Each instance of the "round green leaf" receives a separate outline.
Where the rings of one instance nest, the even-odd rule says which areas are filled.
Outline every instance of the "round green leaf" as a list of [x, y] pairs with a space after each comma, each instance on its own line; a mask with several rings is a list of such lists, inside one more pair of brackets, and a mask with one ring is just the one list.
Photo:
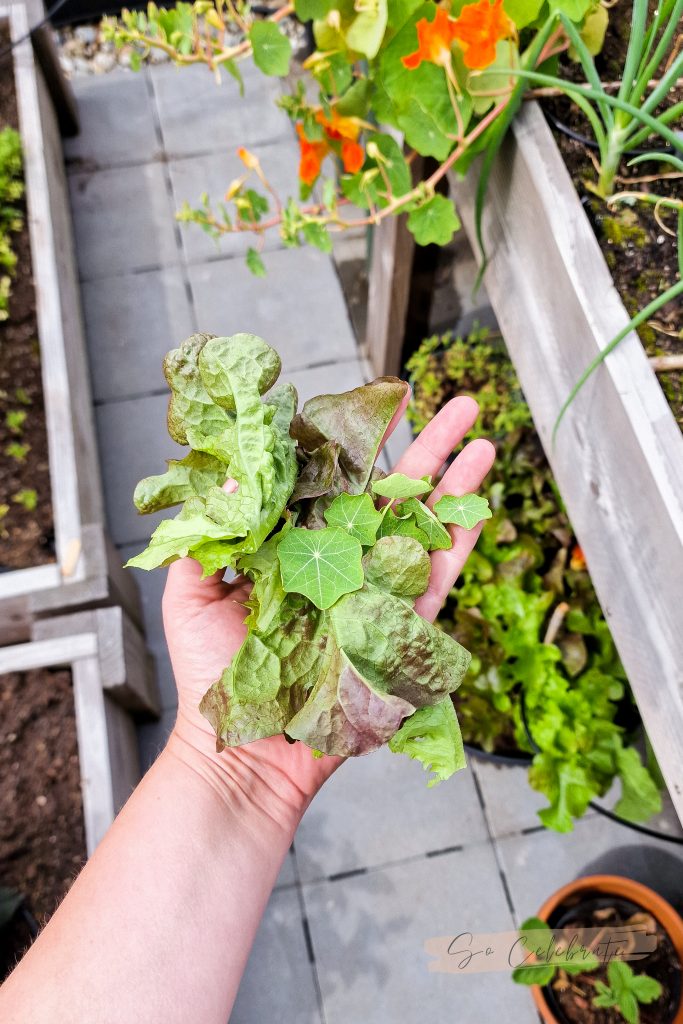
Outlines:
[[318, 530], [295, 528], [290, 530], [277, 547], [284, 591], [302, 594], [320, 609], [328, 609], [343, 595], [360, 589], [363, 585], [362, 550], [360, 542], [344, 530], [336, 527], [329, 527]]
[[329, 527], [337, 527], [346, 531], [366, 546], [374, 544], [383, 516], [381, 512], [376, 509], [369, 494], [353, 495], [343, 493], [336, 497], [328, 509], [323, 513]]
[[432, 243], [440, 245], [445, 245], [449, 243], [453, 235], [460, 227], [460, 222], [457, 216], [452, 201], [441, 195], [436, 194], [409, 214], [407, 224], [418, 245], [426, 245]]
[[413, 599], [425, 593], [429, 582], [431, 567], [431, 561], [428, 553], [417, 539], [395, 535], [379, 539], [365, 557], [363, 561], [366, 581], [379, 588], [402, 598]]
[[466, 494], [461, 496], [445, 495], [434, 505], [434, 510], [442, 523], [453, 523], [469, 530], [483, 520], [491, 518], [492, 514], [487, 499], [475, 494]]
[[288, 73], [292, 50], [290, 41], [274, 23], [267, 21], [256, 21], [252, 26], [249, 32], [249, 38], [252, 43], [254, 63], [265, 75], [283, 77]]
[[414, 479], [401, 473], [395, 473], [375, 482], [372, 486], [373, 493], [392, 499], [399, 499], [415, 497], [432, 491], [432, 486], [429, 478]]

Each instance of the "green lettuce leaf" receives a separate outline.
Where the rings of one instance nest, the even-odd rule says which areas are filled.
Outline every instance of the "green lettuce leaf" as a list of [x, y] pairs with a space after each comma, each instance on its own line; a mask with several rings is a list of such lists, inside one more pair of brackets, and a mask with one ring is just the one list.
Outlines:
[[398, 731], [389, 741], [389, 747], [392, 752], [405, 754], [421, 762], [425, 770], [434, 774], [428, 783], [429, 788], [446, 779], [466, 766], [463, 743], [452, 700], [448, 697], [437, 704], [419, 709], [411, 716], [405, 720]]

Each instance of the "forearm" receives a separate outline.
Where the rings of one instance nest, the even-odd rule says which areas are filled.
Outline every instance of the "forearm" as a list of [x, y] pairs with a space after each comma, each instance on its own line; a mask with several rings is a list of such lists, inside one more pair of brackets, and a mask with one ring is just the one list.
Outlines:
[[33, 947], [0, 992], [0, 1018], [7, 1024], [140, 1022], [226, 1024], [258, 924], [302, 811], [295, 793], [275, 796], [246, 760], [227, 755], [221, 766], [199, 759], [175, 736], [145, 778]]

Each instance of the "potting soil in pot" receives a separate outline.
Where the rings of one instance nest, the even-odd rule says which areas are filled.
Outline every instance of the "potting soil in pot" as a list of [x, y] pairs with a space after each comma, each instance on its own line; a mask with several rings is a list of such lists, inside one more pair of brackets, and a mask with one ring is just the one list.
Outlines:
[[[639, 906], [627, 900], [600, 895], [592, 899], [582, 894], [581, 903], [574, 908], [558, 908], [551, 923], [554, 928], [568, 927], [605, 928], [606, 934], [626, 925], [646, 926], [656, 937], [656, 949], [642, 960], [632, 961], [629, 965], [636, 974], [644, 973], [662, 984], [662, 994], [655, 1002], [640, 1005], [640, 1024], [669, 1024], [679, 1003], [681, 988], [681, 967], [670, 939], [657, 920]], [[593, 1006], [597, 982], [608, 983], [606, 965], [594, 971], [572, 976], [561, 970], [545, 991], [549, 1004], [559, 1019], [567, 1024], [623, 1024], [625, 1018], [613, 1008], [597, 1008]]]

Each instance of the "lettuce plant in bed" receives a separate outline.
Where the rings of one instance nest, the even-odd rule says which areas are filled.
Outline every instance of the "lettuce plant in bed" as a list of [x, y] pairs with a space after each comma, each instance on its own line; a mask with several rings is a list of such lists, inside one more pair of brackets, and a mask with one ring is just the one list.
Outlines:
[[[432, 782], [446, 778], [465, 764], [460, 732], [450, 696], [462, 679], [471, 657], [456, 640], [415, 613], [414, 602], [428, 586], [431, 550], [451, 547], [450, 533], [423, 501], [433, 489], [429, 479], [416, 481], [397, 473], [386, 477], [375, 464], [386, 429], [406, 394], [407, 384], [389, 376], [340, 395], [321, 395], [306, 402], [298, 413], [296, 392], [291, 384], [277, 384], [281, 363], [275, 351], [258, 337], [242, 334], [226, 339], [197, 334], [167, 355], [163, 369], [172, 393], [167, 422], [172, 439], [190, 448], [185, 458], [169, 461], [166, 473], [140, 481], [133, 500], [141, 513], [182, 505], [179, 513], [158, 525], [147, 548], [127, 564], [150, 570], [189, 555], [209, 574], [229, 568], [251, 580], [245, 641], [231, 662], [206, 693], [199, 707], [215, 729], [219, 749], [282, 733], [322, 753], [350, 756], [367, 753], [388, 742], [391, 749], [418, 759], [433, 772]], [[440, 515], [448, 522], [486, 518], [488, 506], [467, 496], [466, 509], [444, 505]]]
[[500, 341], [485, 330], [475, 330], [468, 339], [436, 336], [425, 341], [408, 363], [415, 396], [409, 411], [414, 427], [421, 428], [453, 394], [475, 393], [480, 407], [480, 429], [497, 444], [497, 459], [485, 485], [493, 514], [440, 617], [441, 626], [473, 652], [470, 668], [455, 697], [464, 740], [485, 750], [506, 753], [517, 748], [533, 754], [529, 783], [548, 798], [548, 805], [538, 813], [546, 827], [569, 832], [594, 798], [605, 794], [617, 778], [622, 794], [615, 811], [626, 820], [643, 822], [661, 809], [660, 778], [655, 762], [644, 764], [629, 735], [639, 721], [629, 686], [539, 439], [511, 363]]

